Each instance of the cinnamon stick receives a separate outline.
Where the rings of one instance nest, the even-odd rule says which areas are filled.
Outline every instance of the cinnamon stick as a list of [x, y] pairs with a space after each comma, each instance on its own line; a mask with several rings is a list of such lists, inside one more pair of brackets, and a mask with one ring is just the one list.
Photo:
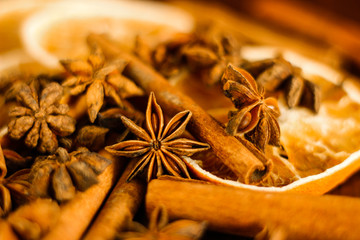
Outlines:
[[138, 178], [134, 179], [130, 182], [125, 181], [137, 162], [134, 158], [128, 165], [117, 184], [114, 188], [112, 192], [98, 216], [90, 229], [87, 233], [84, 239], [86, 240], [90, 240], [113, 239], [118, 231], [124, 230], [128, 221], [132, 220], [140, 205], [144, 197], [146, 184], [145, 182]]
[[114, 185], [118, 178], [119, 167], [121, 168], [122, 161], [117, 160], [104, 150], [98, 152], [105, 157], [113, 161], [105, 170], [103, 173], [98, 176], [99, 183], [93, 186], [84, 192], [78, 192], [73, 200], [61, 206], [61, 211], [58, 223], [43, 239], [45, 240], [80, 239], [83, 234], [91, 222], [96, 213], [100, 207], [111, 188]]
[[254, 236], [262, 230], [286, 234], [285, 239], [360, 239], [360, 229], [357, 225], [360, 221], [360, 199], [355, 198], [326, 195], [322, 196], [298, 195], [286, 193], [270, 193], [239, 189], [218, 185], [199, 183], [192, 181], [179, 181], [155, 179], [149, 183], [146, 198], [146, 209], [149, 214], [157, 205], [163, 205], [168, 210], [170, 218], [175, 219], [183, 218], [196, 220], [207, 221], [210, 228], [218, 231], [241, 235]]
[[0, 219], [0, 239], [13, 240], [19, 240], [18, 236], [16, 234], [13, 230], [10, 224], [4, 220], [2, 219]]
[[90, 35], [88, 40], [96, 43], [101, 46], [105, 55], [109, 58], [118, 57], [126, 60], [129, 62], [124, 72], [129, 77], [145, 90], [148, 94], [153, 91], [160, 105], [165, 109], [167, 113], [172, 114], [185, 110], [190, 110], [193, 115], [188, 126], [191, 132], [202, 141], [206, 142], [211, 145], [212, 150], [224, 164], [228, 166], [234, 173], [238, 175], [240, 181], [247, 183], [255, 183], [260, 181], [267, 175], [268, 170], [262, 161], [258, 159], [244, 146], [232, 136], [227, 135], [223, 128], [198, 105], [191, 99], [173, 86], [162, 76], [149, 66], [141, 62], [139, 59], [132, 55], [122, 51], [115, 44], [101, 36], [97, 35]]

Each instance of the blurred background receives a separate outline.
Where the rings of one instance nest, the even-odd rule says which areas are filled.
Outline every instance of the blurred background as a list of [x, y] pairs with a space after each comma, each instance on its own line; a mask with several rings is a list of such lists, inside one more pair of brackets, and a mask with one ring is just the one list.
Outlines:
[[358, 75], [360, 72], [360, 5], [359, 1], [351, 0], [338, 1], [332, 0], [268, 0], [256, 0], [250, 1], [242, 0], [238, 1], [228, 0], [214, 2], [220, 2], [228, 7], [233, 11], [235, 11], [268, 28], [307, 42], [319, 47], [320, 48], [325, 47], [331, 50], [335, 57], [338, 53], [341, 57], [341, 65], [349, 71]]

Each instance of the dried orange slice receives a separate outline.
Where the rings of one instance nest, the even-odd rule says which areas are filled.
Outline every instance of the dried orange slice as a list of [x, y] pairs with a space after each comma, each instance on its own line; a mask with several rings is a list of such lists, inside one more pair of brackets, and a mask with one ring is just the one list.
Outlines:
[[19, 64], [31, 62], [32, 60], [26, 53], [22, 48], [22, 45], [20, 37], [18, 33], [20, 30], [21, 25], [24, 20], [35, 11], [45, 4], [44, 2], [40, 1], [31, 1], [19, 0], [17, 1], [0, 1], [0, 34], [1, 38], [0, 51], [0, 71], [4, 70]]
[[[281, 143], [285, 150], [286, 154], [277, 148], [268, 147], [265, 155], [273, 161], [273, 168], [268, 178], [257, 186], [244, 184], [236, 181], [236, 176], [225, 166], [217, 162], [213, 155], [209, 154], [192, 158], [184, 157], [185, 161], [194, 174], [201, 179], [221, 184], [260, 191], [283, 192], [298, 192], [312, 194], [321, 194], [325, 193], [344, 181], [360, 168], [360, 107], [359, 94], [360, 88], [356, 79], [347, 77], [340, 72], [318, 62], [313, 61], [288, 50], [283, 50], [282, 56], [293, 64], [302, 68], [307, 78], [317, 83], [322, 89], [322, 101], [319, 113], [315, 114], [304, 108], [298, 108], [288, 109], [285, 103], [280, 100], [281, 115], [279, 121], [281, 132]], [[227, 118], [227, 113], [231, 105], [218, 93], [218, 89], [212, 89], [212, 98], [208, 101], [197, 101], [220, 122], [225, 123]], [[248, 58], [270, 58], [279, 53], [279, 49], [250, 47], [243, 49], [243, 56]], [[197, 88], [191, 85], [197, 85], [196, 80], [185, 84], [177, 83], [180, 88], [195, 99], [202, 95], [201, 88]], [[219, 107], [218, 103], [222, 101], [222, 107]], [[205, 91], [211, 91], [208, 87]], [[197, 89], [196, 93], [192, 89]]]
[[70, 5], [68, 1], [58, 1], [49, 3], [42, 9], [34, 14], [24, 22], [21, 33], [21, 37], [27, 52], [35, 59], [44, 65], [49, 67], [54, 68], [59, 66], [58, 60], [66, 57], [69, 58], [78, 57], [87, 54], [87, 48], [84, 44], [89, 33], [105, 33], [111, 36], [112, 38], [121, 40], [125, 45], [134, 42], [135, 35], [154, 35], [157, 39], [171, 35], [174, 32], [188, 32], [192, 30], [194, 25], [193, 19], [189, 14], [182, 10], [162, 3], [152, 2], [114, 1], [109, 0], [103, 1], [73, 1]]

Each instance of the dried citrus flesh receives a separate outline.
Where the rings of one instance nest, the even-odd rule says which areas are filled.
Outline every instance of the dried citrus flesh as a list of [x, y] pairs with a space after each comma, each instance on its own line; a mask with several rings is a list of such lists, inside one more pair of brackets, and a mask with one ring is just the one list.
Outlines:
[[38, 1], [37, 2], [24, 0], [20, 0], [16, 1], [0, 1], [0, 34], [1, 38], [0, 51], [0, 55], [8, 51], [21, 48], [21, 42], [19, 34], [18, 34], [22, 21], [37, 9], [39, 8], [41, 4], [44, 4], [44, 2]]
[[[360, 104], [339, 86], [319, 76], [313, 76], [309, 78], [320, 86], [322, 95], [320, 111], [316, 114], [307, 109], [298, 107], [289, 110], [280, 96], [279, 103], [281, 110], [281, 115], [278, 120], [281, 128], [281, 143], [284, 150], [269, 146], [266, 150], [266, 155], [274, 163], [269, 177], [258, 186], [248, 185], [238, 182], [235, 175], [225, 166], [218, 162], [215, 155], [210, 153], [195, 156], [191, 158], [185, 157], [188, 166], [197, 177], [217, 183], [261, 191], [272, 191], [276, 192], [291, 191], [314, 194], [322, 194], [330, 190], [345, 180], [360, 168]], [[211, 91], [212, 99], [208, 101], [198, 100], [209, 113], [221, 123], [225, 125], [228, 111], [232, 109], [221, 94], [216, 95], [217, 90], [205, 87], [198, 87], [195, 93], [189, 85], [202, 84], [194, 82], [185, 84], [180, 80], [177, 85], [190, 96], [196, 99], [203, 95], [201, 92]], [[186, 78], [186, 81], [195, 81], [190, 78]], [[213, 103], [217, 103], [213, 109], [211, 108]], [[222, 109], [218, 103], [222, 103]]]
[[160, 39], [175, 32], [190, 32], [193, 28], [193, 19], [189, 14], [182, 10], [162, 3], [152, 2], [134, 2], [108, 0], [104, 1], [74, 1], [70, 5], [68, 1], [55, 1], [48, 4], [42, 9], [34, 14], [24, 22], [21, 33], [21, 38], [27, 52], [35, 59], [44, 65], [53, 68], [59, 67], [58, 60], [65, 57], [71, 58], [81, 56], [87, 54], [87, 49], [84, 43], [89, 33], [104, 33], [124, 43], [124, 46], [130, 48], [136, 36], [140, 35], [153, 36], [153, 39]]

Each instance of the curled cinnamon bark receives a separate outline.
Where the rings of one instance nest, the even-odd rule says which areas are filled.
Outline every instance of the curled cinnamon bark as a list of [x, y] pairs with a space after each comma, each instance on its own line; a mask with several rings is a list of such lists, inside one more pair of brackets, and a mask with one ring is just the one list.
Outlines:
[[129, 182], [125, 181], [137, 162], [137, 160], [132, 160], [128, 165], [114, 189], [99, 214], [92, 226], [86, 235], [84, 239], [87, 240], [113, 239], [118, 231], [122, 231], [133, 218], [144, 197], [146, 184], [141, 179], [137, 178]]
[[210, 228], [218, 231], [241, 235], [254, 236], [262, 231], [261, 235], [278, 232], [280, 226], [287, 239], [357, 239], [360, 235], [360, 229], [357, 225], [360, 221], [360, 200], [356, 198], [333, 196], [322, 196], [298, 195], [286, 193], [270, 193], [236, 189], [224, 186], [200, 183], [191, 180], [185, 181], [162, 179], [155, 179], [149, 183], [146, 198], [146, 209], [149, 214], [160, 204], [167, 208], [171, 219], [179, 219], [183, 218], [195, 220], [204, 220], [208, 222]]
[[111, 163], [98, 178], [99, 183], [93, 186], [84, 192], [78, 192], [72, 200], [61, 206], [61, 210], [59, 220], [56, 226], [43, 238], [44, 240], [69, 239], [80, 239], [100, 207], [111, 188], [115, 183], [118, 178], [118, 173], [121, 166], [122, 162], [115, 159], [109, 154], [103, 150], [98, 153], [112, 161], [112, 165]]
[[156, 95], [159, 103], [169, 114], [173, 115], [178, 112], [186, 110], [190, 110], [193, 116], [188, 126], [190, 131], [203, 142], [207, 142], [211, 147], [214, 152], [224, 164], [228, 166], [233, 172], [239, 176], [239, 180], [245, 183], [256, 183], [262, 180], [267, 175], [268, 171], [264, 163], [258, 159], [244, 146], [232, 136], [229, 136], [219, 124], [212, 118], [198, 105], [190, 98], [175, 88], [163, 77], [149, 66], [143, 63], [135, 57], [122, 51], [115, 44], [99, 35], [90, 35], [89, 40], [97, 43], [103, 50], [106, 57], [120, 57], [128, 61], [128, 65], [124, 71], [125, 74], [132, 79], [145, 90], [148, 94], [153, 91]]

